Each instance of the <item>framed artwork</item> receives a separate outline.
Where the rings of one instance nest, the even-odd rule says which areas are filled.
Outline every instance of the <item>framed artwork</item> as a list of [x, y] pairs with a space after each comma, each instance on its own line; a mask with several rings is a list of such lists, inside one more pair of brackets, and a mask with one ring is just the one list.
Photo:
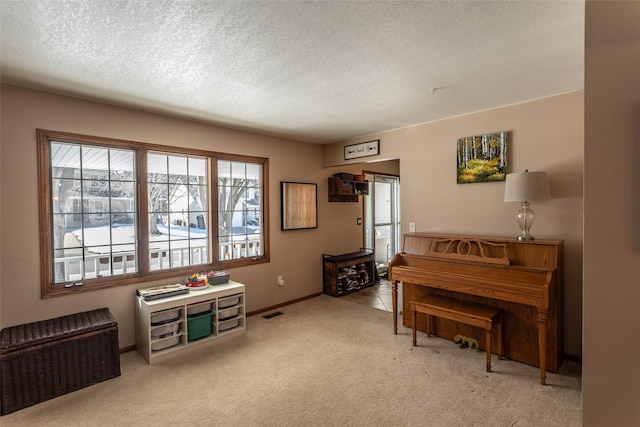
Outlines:
[[287, 230], [306, 229], [317, 228], [318, 224], [317, 217], [317, 184], [293, 182], [281, 182], [281, 230]]
[[344, 147], [344, 159], [346, 160], [363, 157], [378, 155], [379, 151], [380, 140], [374, 140], [367, 142], [349, 145]]
[[505, 181], [507, 172], [507, 146], [508, 132], [504, 131], [500, 132], [461, 138], [457, 140], [457, 184], [500, 181]]

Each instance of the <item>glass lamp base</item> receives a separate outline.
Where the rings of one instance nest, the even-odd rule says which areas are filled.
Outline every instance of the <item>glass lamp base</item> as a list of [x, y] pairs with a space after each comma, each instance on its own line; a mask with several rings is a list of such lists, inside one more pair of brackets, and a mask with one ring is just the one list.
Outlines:
[[518, 211], [516, 216], [518, 224], [521, 229], [521, 234], [517, 238], [518, 241], [534, 240], [534, 238], [529, 232], [535, 218], [535, 212], [530, 208], [530, 204], [527, 200], [521, 203], [521, 207]]

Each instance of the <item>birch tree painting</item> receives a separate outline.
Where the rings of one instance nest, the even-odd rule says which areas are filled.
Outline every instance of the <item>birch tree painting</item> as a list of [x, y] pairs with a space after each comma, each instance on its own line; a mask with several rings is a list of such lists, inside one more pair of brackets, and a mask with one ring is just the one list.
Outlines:
[[457, 183], [467, 183], [501, 181], [505, 180], [507, 172], [507, 132], [501, 132], [461, 138], [457, 140]]

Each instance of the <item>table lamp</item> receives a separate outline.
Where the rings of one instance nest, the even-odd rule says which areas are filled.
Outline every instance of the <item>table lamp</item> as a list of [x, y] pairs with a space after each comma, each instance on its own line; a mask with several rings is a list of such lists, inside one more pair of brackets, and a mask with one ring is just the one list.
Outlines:
[[507, 202], [517, 201], [521, 203], [521, 207], [518, 211], [516, 217], [522, 233], [516, 239], [520, 241], [529, 240], [535, 240], [529, 231], [535, 219], [535, 213], [530, 207], [532, 200], [543, 200], [550, 199], [550, 191], [549, 184], [546, 172], [530, 172], [526, 169], [525, 172], [519, 173], [507, 174], [506, 178], [505, 187], [504, 201]]

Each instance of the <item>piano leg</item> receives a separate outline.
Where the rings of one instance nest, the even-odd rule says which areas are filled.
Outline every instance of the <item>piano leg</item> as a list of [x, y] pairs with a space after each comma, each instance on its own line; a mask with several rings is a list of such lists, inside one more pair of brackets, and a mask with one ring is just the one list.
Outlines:
[[549, 321], [548, 311], [538, 309], [538, 328], [539, 350], [540, 373], [541, 379], [541, 384], [544, 385], [546, 384], [546, 333], [547, 325]]
[[398, 298], [397, 294], [398, 290], [398, 285], [397, 281], [392, 281], [392, 297], [393, 317], [394, 335], [397, 335], [397, 327], [398, 307], [397, 309]]
[[491, 372], [491, 329], [486, 329], [485, 331], [486, 343], [486, 372]]
[[415, 308], [415, 306], [412, 311], [413, 317], [413, 336], [412, 334], [413, 340], [413, 345], [414, 347], [417, 346], [417, 331], [416, 333], [417, 327], [417, 312]]

